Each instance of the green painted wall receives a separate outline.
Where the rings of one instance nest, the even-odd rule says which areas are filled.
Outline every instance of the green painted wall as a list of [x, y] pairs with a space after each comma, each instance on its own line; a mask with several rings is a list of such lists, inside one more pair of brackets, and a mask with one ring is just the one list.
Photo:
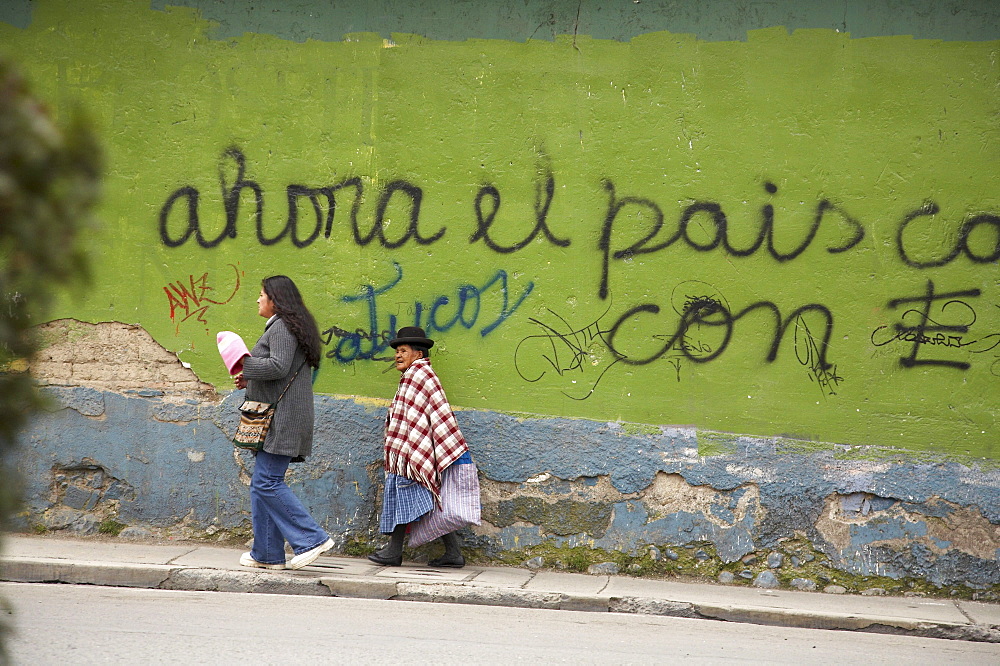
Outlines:
[[[95, 281], [86, 292], [67, 296], [57, 316], [139, 323], [208, 381], [229, 386], [214, 346], [215, 331], [235, 329], [252, 343], [261, 327], [254, 305], [261, 277], [282, 271], [296, 278], [330, 342], [316, 388], [322, 392], [388, 397], [395, 387], [382, 337], [392, 326], [421, 322], [438, 342], [433, 356], [454, 404], [484, 409], [657, 424], [689, 424], [706, 429], [847, 444], [868, 444], [996, 460], [1000, 395], [1000, 222], [999, 41], [982, 41], [971, 9], [938, 40], [898, 36], [858, 38], [837, 30], [772, 27], [714, 42], [675, 32], [609, 34], [616, 20], [591, 22], [612, 40], [557, 33], [551, 41], [519, 38], [448, 41], [406, 34], [348, 34], [338, 41], [296, 41], [211, 22], [193, 8], [155, 9], [143, 2], [52, 2], [33, 2], [30, 21], [0, 23], [0, 50], [16, 58], [57, 110], [77, 99], [89, 109], [105, 135], [109, 166], [101, 236], [94, 237]], [[288, 225], [291, 196], [298, 230], [278, 238]], [[706, 26], [721, 26], [707, 6], [700, 15]], [[190, 202], [203, 242], [190, 224]]]

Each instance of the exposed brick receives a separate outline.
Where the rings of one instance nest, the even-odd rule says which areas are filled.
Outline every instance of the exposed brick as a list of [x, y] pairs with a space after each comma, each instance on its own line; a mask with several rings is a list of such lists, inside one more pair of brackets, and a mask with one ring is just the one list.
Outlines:
[[75, 359], [76, 353], [71, 349], [63, 347], [50, 347], [43, 350], [39, 356], [39, 360], [55, 363], [70, 363]]
[[200, 381], [192, 370], [183, 366], [177, 356], [160, 345], [141, 327], [115, 322], [92, 324], [67, 319], [51, 322], [38, 328], [39, 337], [46, 346], [33, 362], [31, 370], [41, 384], [76, 385], [119, 391], [147, 388], [171, 392], [214, 392], [213, 387]]
[[68, 379], [72, 377], [72, 363], [57, 363], [33, 364], [32, 371], [38, 376], [42, 376], [51, 380], [57, 379], [62, 380]]
[[72, 364], [72, 379], [79, 381], [89, 382], [95, 379], [94, 374], [95, 366], [88, 364]]

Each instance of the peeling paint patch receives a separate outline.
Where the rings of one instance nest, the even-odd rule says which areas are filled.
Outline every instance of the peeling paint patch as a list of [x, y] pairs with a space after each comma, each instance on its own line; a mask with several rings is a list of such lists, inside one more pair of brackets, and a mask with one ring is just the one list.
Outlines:
[[103, 395], [100, 391], [92, 389], [83, 389], [59, 387], [47, 387], [42, 389], [43, 396], [49, 398], [57, 409], [72, 409], [85, 416], [92, 417], [104, 416], [105, 406]]
[[992, 523], [984, 517], [976, 507], [954, 507], [947, 517], [927, 521], [928, 535], [940, 544], [948, 544], [948, 549], [955, 549], [978, 558], [993, 559], [1000, 546], [1000, 526]]

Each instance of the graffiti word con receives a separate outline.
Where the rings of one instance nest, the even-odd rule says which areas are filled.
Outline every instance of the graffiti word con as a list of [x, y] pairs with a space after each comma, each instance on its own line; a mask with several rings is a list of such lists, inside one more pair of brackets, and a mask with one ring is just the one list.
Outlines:
[[[652, 303], [638, 305], [623, 313], [609, 330], [606, 339], [609, 349], [627, 365], [646, 365], [664, 356], [671, 349], [678, 348], [687, 360], [697, 363], [708, 363], [724, 353], [732, 338], [736, 322], [753, 311], [761, 310], [773, 316], [775, 331], [769, 351], [766, 358], [769, 363], [776, 360], [780, 342], [790, 324], [806, 313], [815, 312], [823, 317], [825, 328], [822, 338], [817, 344], [812, 366], [824, 371], [833, 367], [826, 357], [834, 322], [832, 311], [820, 304], [809, 304], [798, 308], [783, 320], [779, 308], [773, 303], [766, 301], [757, 302], [736, 313], [716, 299], [694, 300], [685, 307], [672, 334], [650, 336], [665, 340], [659, 350], [645, 357], [631, 357], [615, 345], [615, 339], [622, 326], [630, 320], [640, 315], [658, 315], [661, 307]], [[722, 328], [723, 338], [710, 354], [693, 353], [688, 344], [683, 344], [692, 326], [702, 326]]]

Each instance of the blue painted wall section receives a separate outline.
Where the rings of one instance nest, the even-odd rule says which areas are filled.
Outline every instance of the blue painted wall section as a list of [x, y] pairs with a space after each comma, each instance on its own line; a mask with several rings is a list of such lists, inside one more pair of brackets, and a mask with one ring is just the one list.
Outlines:
[[[461, 410], [457, 415], [482, 474], [485, 525], [465, 535], [466, 543], [495, 558], [511, 552], [532, 553], [532, 547], [583, 548], [670, 559], [687, 556], [714, 567], [761, 565], [758, 555], [783, 548], [792, 555], [783, 564], [789, 571], [819, 556], [833, 573], [893, 579], [919, 579], [939, 586], [960, 585], [977, 590], [999, 584], [1000, 471], [976, 469], [953, 461], [893, 461], [890, 451], [880, 460], [849, 460], [843, 446], [803, 453], [794, 441], [734, 437], [682, 428], [641, 428], [575, 419], [527, 418], [487, 411]], [[157, 391], [106, 392], [87, 388], [48, 388], [54, 407], [27, 432], [16, 463], [27, 481], [27, 504], [20, 523], [92, 534], [108, 518], [152, 534], [226, 538], [249, 536], [249, 509], [246, 485], [249, 458], [234, 452], [228, 441], [241, 391], [227, 394], [222, 401], [176, 400]], [[341, 545], [376, 543], [385, 403], [320, 395], [316, 408], [316, 454], [307, 465], [293, 466], [290, 483], [313, 513]], [[718, 455], [698, 455], [710, 441]]]

